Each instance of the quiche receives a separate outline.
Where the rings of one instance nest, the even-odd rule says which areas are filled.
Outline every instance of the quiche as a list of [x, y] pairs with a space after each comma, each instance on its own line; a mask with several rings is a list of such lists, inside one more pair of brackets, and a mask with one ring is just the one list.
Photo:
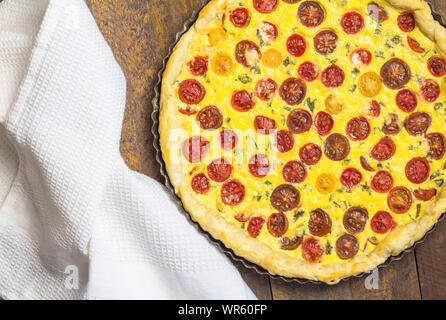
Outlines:
[[446, 209], [445, 172], [446, 124], [445, 75], [446, 31], [432, 16], [429, 5], [421, 0], [335, 0], [317, 1], [289, 0], [212, 0], [202, 10], [196, 22], [177, 44], [169, 60], [163, 76], [160, 104], [159, 132], [162, 153], [170, 181], [188, 213], [205, 230], [236, 254], [264, 268], [271, 274], [335, 284], [343, 278], [368, 271], [410, 247], [430, 230]]

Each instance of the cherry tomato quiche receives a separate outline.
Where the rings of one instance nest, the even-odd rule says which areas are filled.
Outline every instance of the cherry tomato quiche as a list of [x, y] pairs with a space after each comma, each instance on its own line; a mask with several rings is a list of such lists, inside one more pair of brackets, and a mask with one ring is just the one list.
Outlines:
[[277, 275], [315, 280], [333, 284], [343, 278], [370, 270], [410, 247], [429, 231], [446, 209], [445, 173], [446, 127], [446, 30], [433, 19], [429, 5], [421, 0], [212, 0], [202, 11], [197, 21], [178, 43], [170, 58], [163, 77], [160, 107], [160, 144], [170, 181], [191, 217], [216, 239], [221, 241], [238, 255]]

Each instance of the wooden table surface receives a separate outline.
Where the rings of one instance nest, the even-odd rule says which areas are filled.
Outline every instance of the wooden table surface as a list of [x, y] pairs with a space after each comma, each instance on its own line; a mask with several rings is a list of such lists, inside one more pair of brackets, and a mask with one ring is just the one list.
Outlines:
[[[122, 134], [121, 149], [122, 156], [130, 168], [160, 180], [159, 169], [154, 157], [153, 138], [151, 134], [151, 103], [156, 76], [170, 45], [175, 39], [176, 33], [182, 30], [183, 24], [191, 15], [194, 10], [199, 9], [204, 0], [86, 0], [100, 28], [111, 47], [127, 79], [127, 104]], [[308, 284], [287, 283], [281, 280], [259, 275], [236, 262], [237, 268], [259, 299], [446, 299], [446, 224], [443, 220], [425, 242], [400, 260], [379, 271], [379, 289], [366, 289], [365, 278], [357, 278], [342, 282], [335, 286]], [[429, 0], [437, 11], [446, 19], [446, 0]]]

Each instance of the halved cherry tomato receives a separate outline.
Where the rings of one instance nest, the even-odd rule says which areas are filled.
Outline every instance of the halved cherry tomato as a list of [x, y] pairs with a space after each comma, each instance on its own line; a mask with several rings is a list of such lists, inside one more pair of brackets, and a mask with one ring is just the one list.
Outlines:
[[199, 193], [202, 194], [208, 193], [210, 189], [210, 185], [209, 180], [206, 176], [205, 174], [201, 173], [194, 176], [191, 181], [191, 186], [194, 191]]
[[418, 104], [418, 99], [416, 94], [413, 90], [409, 89], [403, 89], [398, 92], [396, 96], [396, 102], [398, 106], [402, 111], [410, 113], [410, 112], [414, 111]]
[[196, 163], [201, 161], [208, 153], [210, 149], [210, 145], [209, 141], [205, 138], [198, 136], [193, 136], [185, 141], [182, 148], [183, 154], [188, 161], [192, 163]]
[[427, 156], [435, 160], [439, 160], [442, 159], [445, 154], [446, 148], [446, 140], [445, 136], [441, 133], [436, 132], [434, 133], [430, 133], [426, 135], [429, 144], [430, 150]]
[[259, 29], [263, 39], [268, 42], [273, 42], [277, 39], [278, 35], [278, 30], [276, 25], [270, 22], [264, 21], [261, 24]]
[[373, 190], [379, 193], [386, 193], [390, 191], [392, 189], [394, 181], [392, 175], [387, 171], [385, 171], [381, 170], [383, 171], [378, 171], [372, 179], [371, 182], [371, 186]]
[[299, 237], [295, 236], [291, 238], [287, 237], [283, 237], [281, 241], [281, 249], [284, 250], [294, 250], [298, 248], [301, 243], [302, 243], [303, 237]]
[[264, 116], [256, 116], [254, 122], [254, 124], [255, 128], [258, 133], [267, 135], [271, 133], [272, 131], [276, 130], [277, 126], [275, 120], [268, 118]]
[[300, 134], [306, 132], [310, 130], [312, 125], [312, 118], [311, 114], [307, 111], [302, 109], [294, 109], [294, 110], [290, 112], [287, 118], [287, 125], [290, 131], [296, 134]]
[[420, 89], [421, 97], [427, 102], [434, 102], [439, 98], [441, 91], [439, 84], [434, 80], [430, 79], [425, 79], [421, 84]]
[[415, 19], [413, 13], [409, 12], [405, 12], [401, 14], [400, 14], [397, 19], [397, 22], [400, 29], [405, 32], [410, 32], [414, 30], [415, 28]]
[[407, 36], [407, 41], [410, 48], [415, 52], [419, 53], [423, 53], [425, 52], [424, 48], [421, 47], [418, 41], [409, 36]]
[[360, 156], [360, 160], [361, 166], [362, 166], [364, 170], [371, 172], [373, 172], [376, 170], [372, 167], [371, 166], [367, 160], [364, 156]]
[[242, 202], [243, 202], [245, 195], [245, 188], [243, 184], [236, 180], [231, 180], [225, 183], [224, 183], [221, 189], [221, 197], [223, 202], [227, 205], [234, 206], [238, 205]]
[[262, 61], [264, 65], [270, 68], [276, 68], [282, 64], [282, 58], [281, 53], [277, 50], [273, 48], [272, 48], [270, 49], [269, 49], [264, 53], [262, 57]]
[[382, 234], [386, 233], [397, 226], [397, 224], [393, 219], [393, 218], [390, 213], [389, 213], [385, 211], [378, 211], [373, 217], [371, 221], [371, 228], [375, 233]]
[[218, 27], [211, 30], [208, 35], [209, 44], [214, 47], [218, 46], [224, 42], [226, 40], [227, 36], [227, 35], [225, 31], [222, 27]]
[[308, 143], [301, 148], [299, 152], [300, 159], [306, 164], [309, 165], [313, 165], [317, 164], [320, 160], [322, 156], [322, 152], [321, 148], [317, 145], [313, 143]]
[[198, 111], [198, 110], [189, 105], [187, 105], [183, 108], [184, 107], [178, 107], [178, 111], [183, 114], [188, 116], [196, 114]]
[[380, 76], [382, 81], [388, 88], [393, 89], [400, 89], [409, 82], [411, 76], [411, 72], [408, 64], [404, 61], [398, 58], [392, 58], [383, 65], [380, 72]]
[[320, 175], [319, 175], [316, 180], [316, 188], [320, 194], [329, 194], [333, 192], [335, 188], [336, 184], [336, 179], [330, 174], [324, 173]]
[[289, 211], [297, 207], [300, 201], [300, 192], [295, 188], [291, 185], [287, 184], [282, 184], [275, 189], [272, 194], [270, 200], [273, 207], [280, 212], [284, 212]]
[[430, 58], [428, 62], [428, 69], [432, 75], [433, 75], [437, 77], [443, 77], [446, 73], [446, 61], [444, 58], [437, 56]]
[[378, 118], [379, 117], [381, 113], [381, 109], [380, 105], [376, 100], [372, 100], [368, 105], [365, 114], [366, 112], [366, 115], [374, 118]]
[[237, 134], [233, 131], [229, 129], [225, 129], [220, 132], [220, 143], [223, 149], [229, 151], [234, 149], [238, 142], [238, 138]]
[[234, 216], [234, 217], [236, 220], [243, 223], [244, 222], [248, 222], [250, 218], [250, 216], [244, 216], [246, 215], [242, 212], [239, 213]]
[[384, 161], [389, 159], [395, 154], [396, 150], [396, 146], [392, 139], [388, 137], [384, 137], [375, 145], [370, 154], [373, 159], [380, 161]]
[[300, 4], [298, 11], [298, 16], [302, 24], [307, 27], [316, 27], [320, 25], [323, 21], [325, 17], [325, 13], [323, 9], [319, 3], [315, 1], [305, 1]]
[[270, 161], [266, 155], [262, 154], [257, 154], [252, 156], [249, 160], [248, 165], [250, 171], [253, 176], [260, 178], [267, 176], [271, 168], [271, 165]]
[[338, 114], [342, 111], [344, 107], [344, 103], [335, 95], [334, 94], [330, 94], [325, 100], [325, 107], [327, 111], [331, 114]]
[[421, 157], [417, 157], [412, 159], [406, 164], [405, 170], [406, 176], [409, 181], [415, 184], [420, 184], [424, 182], [429, 178], [430, 174], [430, 166], [428, 162], [425, 158]]
[[233, 71], [235, 67], [233, 62], [231, 58], [227, 54], [221, 53], [219, 54], [218, 54], [212, 59], [211, 63], [212, 71], [218, 75], [221, 76], [226, 76], [230, 75]]
[[331, 65], [324, 70], [321, 75], [321, 80], [324, 85], [329, 88], [336, 88], [340, 86], [344, 83], [345, 78], [345, 74], [343, 70], [339, 67], [335, 65]]
[[192, 79], [188, 80], [186, 80], [181, 83], [178, 91], [179, 97], [181, 101], [187, 104], [199, 104], [203, 99], [205, 95], [206, 91], [202, 84], [199, 81]]
[[346, 168], [342, 173], [340, 179], [341, 182], [346, 188], [351, 189], [359, 185], [362, 180], [362, 175], [360, 171], [354, 168]]
[[423, 201], [429, 201], [434, 197], [436, 196], [437, 192], [438, 191], [434, 188], [430, 188], [432, 189], [418, 189], [413, 192], [414, 195], [416, 199]]
[[290, 131], [286, 130], [281, 130], [277, 132], [277, 148], [280, 153], [285, 153], [290, 151], [293, 149], [295, 140], [294, 139], [293, 135]]
[[230, 16], [230, 20], [235, 27], [242, 28], [246, 27], [250, 19], [250, 15], [248, 10], [245, 8], [241, 7], [239, 8], [238, 8], [233, 11], [232, 12]]
[[247, 40], [243, 40], [236, 45], [235, 55], [237, 62], [245, 67], [249, 68], [254, 66], [258, 64], [261, 59], [261, 52], [258, 46], [253, 41]]
[[359, 77], [358, 82], [358, 87], [359, 91], [363, 96], [371, 98], [376, 96], [377, 95], [378, 95], [382, 88], [382, 82], [379, 75], [376, 73], [372, 71], [365, 73]]
[[358, 141], [365, 140], [370, 134], [371, 130], [370, 125], [368, 121], [365, 117], [359, 117], [351, 119], [347, 124], [346, 129], [347, 136], [354, 141]]
[[341, 25], [344, 31], [348, 34], [355, 34], [359, 32], [363, 29], [364, 25], [364, 20], [361, 14], [360, 14], [356, 12], [352, 11], [345, 14], [344, 15], [341, 19]]
[[293, 160], [294, 161], [291, 161], [287, 162], [283, 168], [282, 173], [284, 180], [289, 183], [298, 184], [302, 183], [306, 178], [307, 176], [307, 170], [303, 163], [302, 162]]
[[267, 227], [270, 234], [276, 237], [279, 237], [285, 234], [288, 229], [288, 221], [287, 216], [283, 213], [274, 213], [269, 216], [267, 223]]
[[359, 243], [357, 239], [354, 235], [349, 234], [345, 234], [338, 238], [338, 239], [336, 243], [336, 251], [339, 257], [344, 260], [353, 258], [357, 253], [359, 249]]
[[354, 234], [358, 234], [365, 230], [364, 229], [369, 217], [368, 212], [365, 208], [361, 207], [350, 207], [345, 213], [343, 219], [343, 224], [345, 228], [348, 232]]
[[197, 116], [197, 120], [200, 126], [203, 130], [214, 130], [220, 128], [223, 122], [223, 116], [221, 112], [218, 107], [214, 106], [209, 106], [204, 108], [199, 112]]
[[387, 201], [388, 205], [391, 210], [392, 211], [398, 214], [402, 214], [407, 212], [410, 208], [412, 204], [412, 197], [411, 192], [405, 187], [403, 187], [399, 186], [401, 187], [396, 187], [391, 190], [388, 195]]
[[410, 114], [405, 120], [404, 125], [408, 133], [414, 136], [418, 135], [422, 135], [426, 133], [430, 126], [432, 122], [432, 119], [430, 115], [425, 112], [417, 112]]
[[265, 222], [264, 218], [262, 217], [252, 217], [249, 221], [247, 229], [251, 237], [255, 238], [259, 235], [262, 228]]
[[328, 135], [333, 128], [334, 124], [334, 121], [332, 117], [327, 113], [323, 111], [319, 111], [321, 112], [318, 112], [314, 120], [314, 125], [319, 135], [325, 136]]
[[327, 157], [331, 160], [335, 161], [339, 161], [343, 160], [347, 157], [350, 152], [350, 144], [347, 138], [340, 134], [336, 133], [329, 136], [326, 140], [324, 146], [324, 152]]
[[321, 261], [323, 257], [324, 251], [324, 250], [317, 239], [315, 238], [310, 237], [310, 238], [305, 239], [302, 245], [302, 255], [305, 260], [312, 263], [316, 263]]
[[305, 39], [302, 35], [296, 34], [292, 34], [288, 39], [286, 44], [287, 48], [287, 51], [293, 56], [298, 57], [302, 56], [305, 52], [307, 47]]
[[240, 112], [246, 112], [250, 110], [254, 107], [256, 103], [251, 94], [245, 90], [238, 90], [233, 93], [231, 101], [232, 107], [236, 110]]
[[329, 215], [323, 210], [319, 208], [310, 213], [310, 217], [308, 226], [309, 230], [309, 231], [312, 235], [320, 237], [324, 236], [330, 232], [331, 232], [332, 222], [332, 221]]
[[298, 71], [299, 76], [304, 80], [308, 82], [314, 81], [319, 75], [319, 70], [318, 66], [314, 63], [309, 61], [306, 61], [299, 66]]
[[375, 22], [380, 23], [388, 19], [388, 15], [384, 8], [376, 3], [374, 2], [370, 2], [367, 7], [367, 11], [369, 15]]
[[292, 106], [298, 105], [304, 100], [306, 93], [306, 83], [301, 80], [297, 78], [287, 78], [282, 84], [279, 90], [281, 98], [288, 104]]
[[366, 49], [360, 48], [353, 51], [350, 56], [350, 59], [353, 64], [360, 66], [366, 66], [370, 65], [372, 59], [372, 55], [370, 51]]
[[227, 180], [230, 176], [232, 172], [232, 166], [229, 161], [223, 158], [219, 159], [217, 159], [213, 161], [208, 165], [207, 170], [208, 176], [214, 181], [219, 182], [223, 182]]
[[197, 76], [203, 76], [208, 70], [208, 58], [206, 57], [199, 56], [195, 56], [194, 59], [189, 62], [188, 63], [189, 71], [192, 75]]
[[385, 121], [382, 128], [382, 132], [387, 135], [394, 135], [398, 134], [401, 130], [401, 127], [399, 118], [397, 114], [391, 113], [386, 116]]
[[277, 8], [279, 1], [280, 0], [253, 0], [253, 4], [255, 9], [261, 13], [265, 13], [264, 14], [273, 12]]
[[277, 83], [273, 80], [269, 78], [265, 78], [260, 80], [257, 84], [255, 88], [255, 92], [258, 98], [259, 98], [264, 101], [268, 101], [272, 99], [277, 89]]
[[328, 30], [323, 30], [317, 33], [313, 41], [316, 52], [322, 55], [326, 55], [330, 54], [334, 52], [337, 46], [338, 37], [337, 35], [333, 30], [327, 29]]

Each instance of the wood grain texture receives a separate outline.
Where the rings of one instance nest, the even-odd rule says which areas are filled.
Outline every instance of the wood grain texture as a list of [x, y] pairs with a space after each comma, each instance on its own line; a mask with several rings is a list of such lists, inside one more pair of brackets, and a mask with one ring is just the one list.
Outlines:
[[[110, 46], [127, 79], [127, 103], [121, 141], [121, 151], [123, 158], [130, 168], [160, 180], [159, 168], [155, 160], [152, 142], [150, 114], [152, 110], [151, 101], [159, 69], [171, 43], [175, 40], [176, 33], [182, 30], [183, 24], [191, 15], [193, 11], [201, 7], [204, 0], [85, 0], [94, 15], [99, 27]], [[365, 286], [365, 277], [348, 280], [335, 286], [291, 283], [259, 275], [255, 271], [246, 269], [239, 263], [234, 263], [259, 299], [415, 299], [423, 298], [432, 299], [446, 299], [446, 293], [446, 246], [446, 223], [441, 223], [437, 230], [420, 246], [413, 252], [405, 255], [404, 258], [379, 271], [379, 290], [368, 290]], [[429, 0], [437, 11], [446, 19], [446, 0]]]

